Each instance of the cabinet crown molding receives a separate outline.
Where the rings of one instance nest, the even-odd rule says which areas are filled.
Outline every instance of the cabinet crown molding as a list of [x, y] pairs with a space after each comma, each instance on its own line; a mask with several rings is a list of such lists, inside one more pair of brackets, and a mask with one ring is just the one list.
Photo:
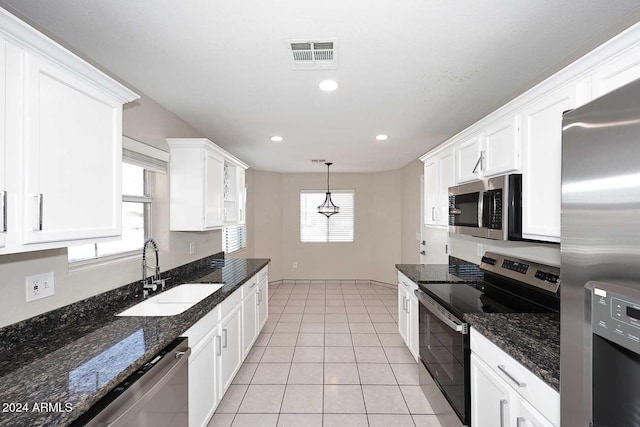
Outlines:
[[96, 85], [123, 104], [139, 99], [140, 96], [78, 56], [43, 34], [3, 8], [0, 8], [0, 36], [19, 47], [42, 57], [71, 72], [75, 75]]

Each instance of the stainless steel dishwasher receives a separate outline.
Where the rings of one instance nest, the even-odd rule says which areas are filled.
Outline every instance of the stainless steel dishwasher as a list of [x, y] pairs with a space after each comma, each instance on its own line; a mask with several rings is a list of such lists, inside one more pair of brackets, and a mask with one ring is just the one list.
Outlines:
[[72, 426], [110, 426], [115, 427], [119, 426], [142, 427], [150, 426], [157, 427], [165, 426], [178, 427], [188, 427], [188, 358], [191, 351], [188, 346], [188, 338], [182, 337], [175, 340], [165, 348], [156, 356], [100, 400], [86, 413], [72, 423]]

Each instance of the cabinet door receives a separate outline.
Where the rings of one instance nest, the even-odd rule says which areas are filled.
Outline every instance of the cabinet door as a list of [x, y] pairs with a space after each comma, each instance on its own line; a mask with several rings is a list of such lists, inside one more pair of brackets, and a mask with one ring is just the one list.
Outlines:
[[440, 154], [438, 158], [439, 188], [437, 217], [439, 225], [448, 226], [449, 210], [449, 201], [448, 188], [455, 185], [455, 163], [453, 150], [448, 150]]
[[592, 91], [595, 98], [601, 96], [637, 79], [640, 78], [640, 45], [637, 45], [612, 60], [606, 62], [600, 66], [598, 68], [593, 76], [593, 87]]
[[408, 343], [409, 343], [408, 347], [416, 360], [419, 361], [419, 335], [418, 331], [419, 325], [419, 303], [416, 297], [410, 293], [408, 294], [407, 311], [407, 317]]
[[26, 52], [23, 54], [24, 68], [24, 131], [25, 155], [23, 171], [25, 181], [23, 197], [23, 243], [53, 242], [116, 236], [121, 235], [121, 205], [122, 107], [119, 102], [72, 74]]
[[241, 337], [242, 331], [242, 311], [239, 305], [235, 310], [228, 315], [225, 320], [221, 322], [220, 329], [221, 338], [220, 373], [220, 395], [223, 395], [231, 383], [242, 362], [242, 341]]
[[523, 156], [522, 231], [523, 237], [532, 239], [556, 242], [560, 241], [561, 174], [561, 154], [562, 116], [563, 112], [574, 107], [576, 98], [576, 86], [568, 85], [553, 92], [537, 102], [527, 107], [522, 113]]
[[398, 293], [398, 325], [399, 333], [407, 345], [409, 345], [408, 324], [408, 318], [407, 314], [406, 307], [408, 303], [407, 293], [404, 289], [401, 284], [399, 284]]
[[257, 283], [254, 283], [253, 287], [249, 294], [245, 298], [242, 303], [243, 321], [243, 361], [247, 355], [257, 336], [257, 304], [258, 300], [257, 289]]
[[214, 329], [197, 344], [192, 349], [192, 353], [189, 359], [189, 427], [201, 427], [206, 425], [213, 414], [215, 406], [217, 405], [219, 398], [216, 385], [216, 376], [217, 358], [216, 353], [217, 329]]
[[437, 225], [438, 223], [437, 219], [438, 191], [439, 188], [438, 183], [438, 166], [437, 157], [427, 160], [424, 164], [424, 225]]
[[221, 227], [223, 223], [223, 217], [222, 213], [224, 162], [222, 158], [214, 152], [210, 150], [205, 150], [205, 173], [206, 177], [205, 182], [205, 228]]
[[259, 334], [267, 320], [268, 316], [268, 277], [265, 276], [258, 284], [258, 300], [257, 304], [258, 308], [258, 334]]
[[471, 425], [480, 427], [487, 426], [504, 427], [511, 426], [510, 417], [515, 414], [514, 407], [515, 402], [512, 389], [476, 356], [472, 352], [471, 357]]
[[483, 176], [490, 176], [502, 174], [519, 169], [519, 148], [520, 144], [519, 135], [519, 115], [505, 118], [490, 126], [483, 131], [482, 138], [482, 149], [484, 157]]
[[[0, 248], [4, 247], [6, 243], [7, 219], [8, 208], [7, 203], [8, 199], [6, 173], [6, 144], [5, 139], [6, 131], [5, 127], [6, 119], [5, 102], [0, 102]], [[6, 100], [6, 42], [0, 38], [0, 99]]]
[[517, 418], [517, 427], [554, 427], [554, 425], [548, 420], [527, 401], [522, 399], [521, 403], [519, 416]]
[[482, 165], [480, 161], [480, 152], [479, 137], [476, 135], [461, 142], [454, 147], [456, 166], [456, 183], [462, 183], [475, 180], [480, 177], [482, 169]]
[[237, 216], [238, 220], [238, 224], [242, 225], [246, 223], [246, 174], [244, 169], [238, 166], [237, 171], [238, 180], [237, 189], [238, 194], [237, 198], [238, 202], [237, 201], [238, 211]]

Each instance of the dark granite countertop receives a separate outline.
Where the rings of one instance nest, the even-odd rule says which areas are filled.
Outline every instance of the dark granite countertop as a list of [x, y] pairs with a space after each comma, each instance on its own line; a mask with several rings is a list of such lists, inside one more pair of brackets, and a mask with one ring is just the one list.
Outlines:
[[560, 319], [558, 314], [508, 313], [489, 313], [485, 314], [465, 314], [464, 319], [479, 332], [557, 391], [559, 391], [560, 371]]
[[[396, 268], [415, 283], [465, 283], [481, 281], [483, 276], [478, 266], [473, 264], [452, 262], [449, 264], [396, 264]], [[452, 261], [456, 260], [452, 258]]]
[[[136, 283], [125, 286], [0, 330], [0, 401], [3, 405], [0, 412], [0, 426], [67, 425], [88, 409], [102, 397], [205, 315], [269, 263], [269, 259], [231, 259], [210, 261], [210, 257], [179, 268], [179, 277], [169, 273], [172, 279], [167, 289], [183, 283], [225, 283], [222, 288], [188, 310], [176, 316], [158, 317], [116, 317], [115, 314], [139, 302], [140, 298], [134, 298]], [[43, 403], [47, 404], [47, 408], [39, 409]]]

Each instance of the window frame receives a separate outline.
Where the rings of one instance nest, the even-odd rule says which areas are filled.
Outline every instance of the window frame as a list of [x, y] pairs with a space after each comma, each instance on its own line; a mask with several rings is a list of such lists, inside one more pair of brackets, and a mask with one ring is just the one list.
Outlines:
[[[328, 226], [327, 229], [327, 241], [303, 241], [302, 237], [302, 224], [301, 220], [302, 208], [300, 197], [303, 194], [316, 193], [326, 195], [326, 190], [299, 190], [298, 203], [299, 203], [298, 212], [299, 227], [298, 239], [300, 244], [319, 244], [323, 245], [330, 244], [352, 244], [356, 242], [356, 199], [355, 195], [356, 193], [355, 189], [336, 189], [331, 191], [332, 197], [336, 194], [350, 194], [352, 197], [352, 209], [353, 213], [352, 222], [352, 239], [349, 241], [333, 241], [329, 240], [330, 236], [330, 228], [331, 220], [334, 216], [326, 218]], [[324, 196], [319, 204], [320, 205], [324, 200]], [[334, 215], [341, 215], [339, 213]]]

